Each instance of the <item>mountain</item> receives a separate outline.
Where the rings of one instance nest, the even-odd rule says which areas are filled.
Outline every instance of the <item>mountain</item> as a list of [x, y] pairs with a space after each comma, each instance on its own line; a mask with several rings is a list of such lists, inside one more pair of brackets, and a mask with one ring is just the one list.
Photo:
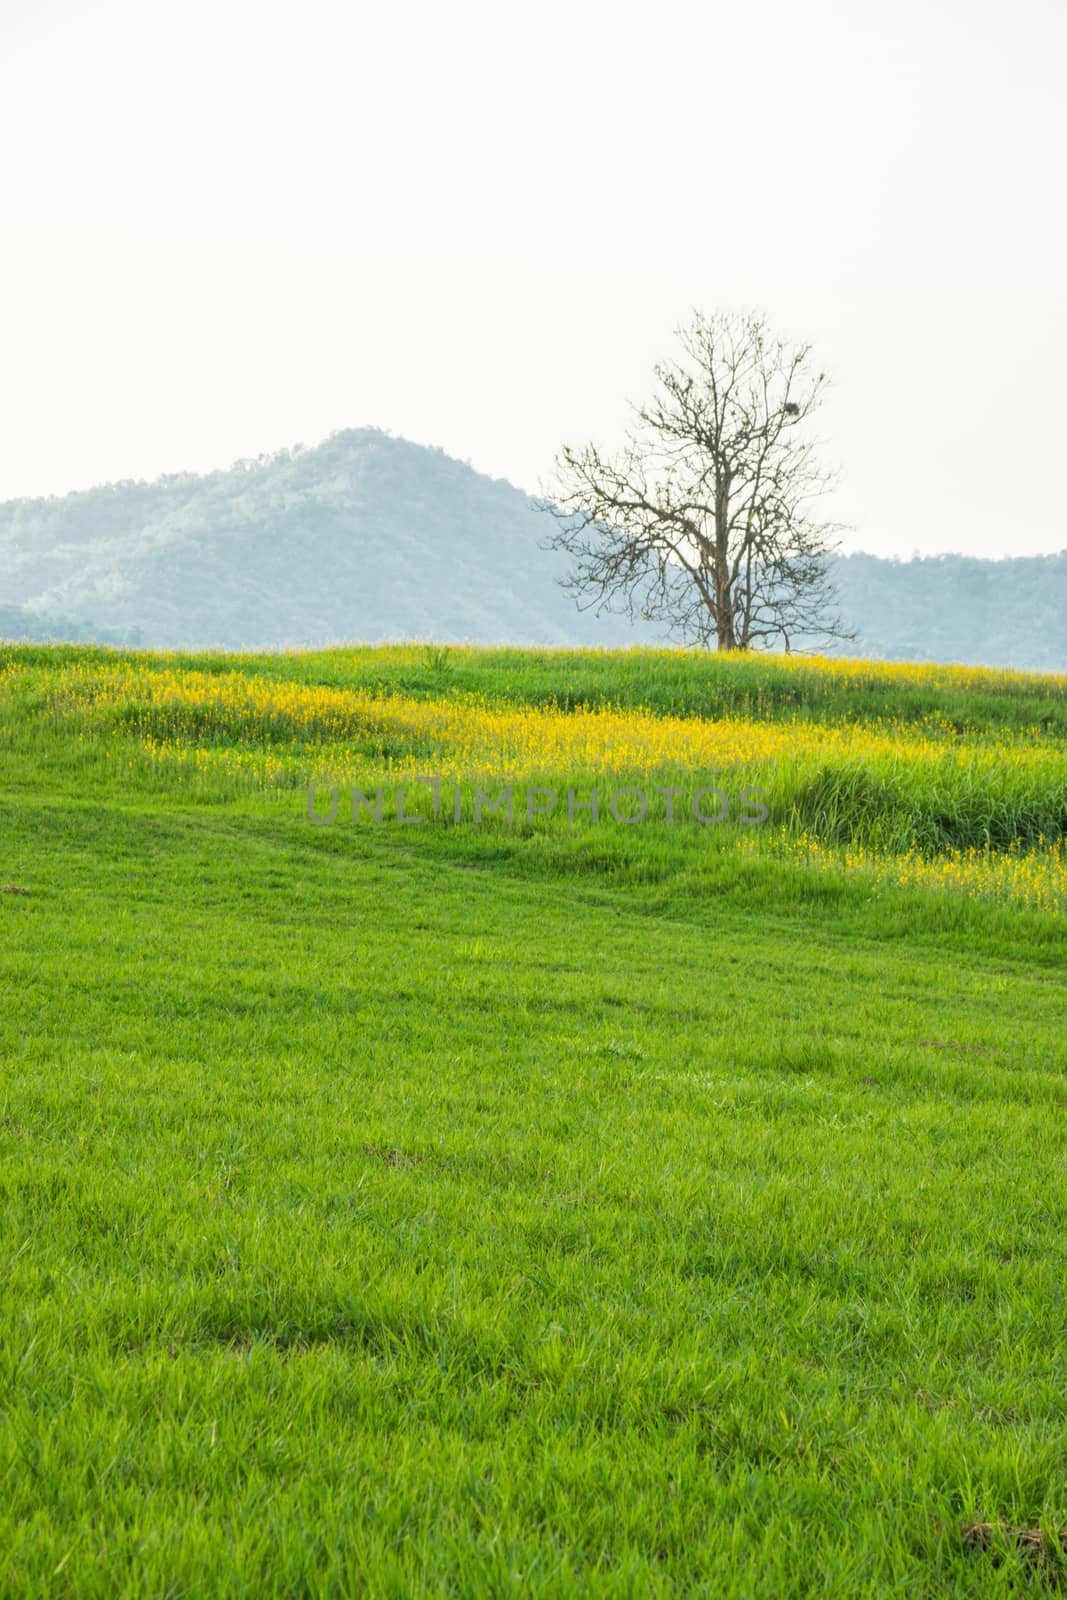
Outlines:
[[[202, 476], [176, 473], [150, 483], [125, 481], [65, 496], [0, 503], [0, 638], [87, 639], [163, 648], [275, 648], [410, 639], [552, 645], [655, 643], [664, 638], [659, 628], [578, 609], [555, 581], [566, 572], [566, 559], [541, 547], [554, 524], [523, 492], [435, 450], [367, 428], [337, 433], [316, 448], [285, 450]], [[954, 556], [902, 562], [852, 555], [833, 562], [842, 612], [860, 636], [849, 651], [898, 659], [933, 659], [1067, 669], [1067, 559], [1064, 555], [989, 562]]]
[[0, 503], [0, 597], [1, 630], [13, 633], [21, 619], [36, 636], [120, 637], [158, 647], [276, 647], [415, 638], [554, 645], [651, 641], [653, 630], [579, 611], [554, 580], [565, 571], [564, 559], [539, 547], [554, 525], [521, 491], [434, 450], [370, 429], [338, 433], [314, 449], [285, 450], [203, 476], [177, 473], [151, 483], [126, 481], [61, 497]]
[[859, 633], [859, 641], [848, 651], [880, 659], [957, 662], [1059, 672], [1067, 671], [1067, 550], [1055, 555], [989, 560], [950, 554], [895, 562], [861, 554], [834, 559], [833, 575], [841, 613]]

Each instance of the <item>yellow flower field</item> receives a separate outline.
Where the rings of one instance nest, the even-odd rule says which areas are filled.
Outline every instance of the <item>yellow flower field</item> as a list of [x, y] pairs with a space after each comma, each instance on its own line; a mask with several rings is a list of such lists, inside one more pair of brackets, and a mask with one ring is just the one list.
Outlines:
[[109, 707], [122, 713], [116, 723], [143, 732], [145, 745], [158, 759], [185, 758], [198, 748], [243, 757], [232, 770], [246, 772], [257, 742], [281, 746], [271, 766], [280, 774], [295, 759], [306, 777], [309, 752], [330, 760], [329, 775], [345, 781], [378, 770], [395, 773], [421, 771], [426, 752], [433, 753], [442, 776], [461, 777], [484, 771], [518, 777], [567, 771], [642, 774], [685, 766], [707, 772], [818, 756], [915, 764], [967, 764], [987, 769], [1047, 770], [1054, 758], [1067, 781], [1067, 757], [1032, 736], [1009, 735], [979, 741], [953, 738], [950, 723], [931, 723], [921, 729], [884, 723], [862, 727], [811, 722], [665, 716], [640, 709], [609, 707], [563, 711], [463, 697], [427, 698], [279, 682], [236, 672], [148, 671], [125, 667], [92, 671], [82, 667], [60, 673], [50, 695], [58, 711], [98, 713]]
[[[1067, 823], [1067, 746], [1038, 727], [1003, 727], [967, 732], [942, 711], [905, 723], [884, 715], [857, 722], [762, 716], [667, 714], [639, 706], [531, 704], [480, 693], [407, 693], [358, 685], [345, 687], [253, 673], [222, 657], [208, 670], [193, 660], [158, 655], [81, 660], [43, 670], [8, 660], [0, 673], [0, 697], [27, 694], [47, 717], [77, 724], [81, 740], [109, 745], [117, 759], [173, 771], [184, 784], [225, 782], [241, 788], [295, 788], [312, 782], [369, 785], [433, 774], [447, 783], [639, 780], [672, 773], [709, 783], [723, 777], [764, 791], [777, 828], [745, 833], [737, 847], [864, 875], [881, 884], [917, 885], [1062, 911], [1067, 904], [1064, 834]], [[1006, 692], [1011, 683], [1055, 689], [1066, 681], [975, 669], [781, 657], [775, 670], [820, 673], [854, 687], [877, 680], [935, 683], [951, 710], [955, 691]], [[319, 659], [333, 670], [348, 663], [418, 667], [418, 646], [378, 651], [329, 652]], [[686, 660], [688, 652], [644, 652], [643, 671], [659, 659]]]
[[969, 898], [1014, 902], [1038, 911], [1067, 913], [1067, 841], [1061, 839], [1051, 845], [1041, 840], [1036, 847], [1024, 849], [1017, 846], [1002, 850], [945, 847], [931, 857], [914, 848], [901, 852], [878, 852], [859, 846], [842, 848], [829, 845], [805, 831], [798, 836], [783, 828], [770, 837], [741, 836], [737, 847], [743, 854], [776, 854], [817, 869], [861, 876], [873, 886], [898, 886], [959, 893]]

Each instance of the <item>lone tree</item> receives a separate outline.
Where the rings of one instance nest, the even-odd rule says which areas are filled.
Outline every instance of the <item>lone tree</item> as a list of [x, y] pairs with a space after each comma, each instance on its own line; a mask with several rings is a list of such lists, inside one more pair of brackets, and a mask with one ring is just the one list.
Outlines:
[[828, 379], [810, 371], [810, 346], [789, 347], [769, 335], [762, 317], [695, 314], [687, 327], [677, 330], [685, 359], [655, 366], [658, 390], [649, 405], [634, 409], [637, 420], [618, 456], [608, 459], [591, 443], [578, 450], [565, 446], [556, 459], [557, 482], [539, 505], [557, 518], [558, 528], [545, 544], [575, 557], [573, 572], [561, 582], [583, 609], [626, 610], [632, 618], [665, 621], [681, 642], [741, 650], [779, 644], [787, 651], [850, 636], [835, 613], [827, 563], [841, 525], [813, 520], [808, 504], [833, 485], [833, 475], [818, 469], [803, 426], [819, 404]]

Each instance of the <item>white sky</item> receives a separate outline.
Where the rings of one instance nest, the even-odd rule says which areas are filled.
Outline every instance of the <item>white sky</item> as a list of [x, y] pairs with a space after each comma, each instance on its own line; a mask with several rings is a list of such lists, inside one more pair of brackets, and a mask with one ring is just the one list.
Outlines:
[[835, 383], [819, 429], [844, 485], [829, 511], [857, 525], [848, 547], [890, 554], [952, 550], [991, 555], [1067, 549], [1058, 467], [1067, 421], [1064, 178], [1067, 149], [1067, 9], [1061, 0], [733, 0], [728, 4], [475, 3], [362, 5], [357, 0], [0, 0], [0, 498], [58, 492], [111, 479], [208, 468], [350, 426], [379, 425], [536, 491], [562, 441], [612, 443], [688, 310], [760, 309], [786, 338], [810, 340]]

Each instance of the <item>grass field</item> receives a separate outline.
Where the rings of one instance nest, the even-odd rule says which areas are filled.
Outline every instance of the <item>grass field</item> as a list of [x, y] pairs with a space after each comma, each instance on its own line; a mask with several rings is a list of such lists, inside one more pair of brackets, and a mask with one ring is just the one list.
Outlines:
[[[1067, 680], [948, 668], [631, 653], [361, 649], [271, 657], [189, 657], [9, 645], [0, 655], [0, 1596], [490, 1596], [931, 1597], [1057, 1593], [1067, 1581], [1067, 969]], [[623, 785], [648, 791], [640, 825], [615, 823], [606, 797]], [[477, 785], [514, 788], [515, 816], [472, 817]], [[713, 785], [732, 803], [723, 824], [698, 822], [688, 797]], [[733, 804], [747, 786], [766, 796], [767, 822], [746, 825]], [[353, 786], [385, 796], [381, 825], [349, 805]], [[597, 787], [601, 814], [566, 820], [565, 790], [588, 803]], [[532, 787], [556, 788], [560, 804], [526, 821]], [[341, 793], [333, 825], [309, 821], [309, 781], [321, 815]], [[421, 824], [396, 820], [398, 786]], [[655, 790], [679, 788], [675, 822]]]

